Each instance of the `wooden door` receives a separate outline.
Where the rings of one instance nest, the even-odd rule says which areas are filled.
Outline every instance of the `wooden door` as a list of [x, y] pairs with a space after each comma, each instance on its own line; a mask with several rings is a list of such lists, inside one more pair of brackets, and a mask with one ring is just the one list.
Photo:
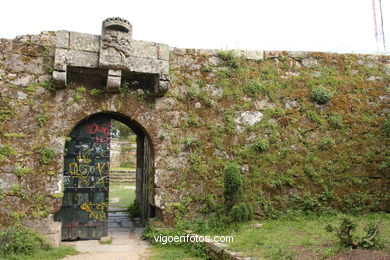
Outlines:
[[70, 139], [66, 142], [64, 160], [64, 195], [61, 208], [55, 217], [55, 221], [62, 221], [62, 240], [87, 239], [97, 239], [108, 234], [108, 211], [109, 177], [110, 144], [111, 132], [111, 119], [107, 117], [102, 116], [97, 118], [85, 121], [72, 131]]

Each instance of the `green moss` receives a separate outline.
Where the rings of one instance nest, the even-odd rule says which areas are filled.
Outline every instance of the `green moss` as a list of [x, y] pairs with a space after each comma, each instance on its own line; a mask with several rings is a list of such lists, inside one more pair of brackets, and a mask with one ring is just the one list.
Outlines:
[[55, 194], [50, 194], [50, 197], [58, 199], [63, 198], [64, 194], [62, 193], [53, 193]]
[[307, 115], [309, 119], [313, 121], [322, 125], [324, 122], [323, 118], [319, 115], [318, 115], [316, 111], [313, 111], [311, 110], [307, 112]]
[[252, 148], [254, 151], [261, 152], [266, 151], [269, 147], [269, 143], [267, 139], [261, 138], [259, 138], [253, 143]]
[[335, 144], [333, 139], [329, 137], [325, 137], [323, 138], [319, 141], [318, 148], [321, 150], [326, 150], [332, 148]]
[[383, 120], [382, 128], [387, 136], [390, 137], [390, 113], [388, 114], [387, 115], [384, 121]]
[[4, 161], [8, 158], [12, 156], [16, 156], [18, 154], [16, 150], [14, 149], [12, 145], [8, 144], [4, 145], [1, 145], [0, 148], [0, 162], [2, 162]]
[[46, 124], [49, 117], [49, 115], [47, 114], [39, 114], [37, 117], [38, 122], [39, 126], [43, 128], [43, 126], [44, 128]]
[[91, 91], [90, 89], [90, 94], [93, 96], [97, 96], [101, 94], [102, 92], [103, 94], [103, 91], [99, 89], [92, 89]]
[[27, 136], [25, 133], [5, 133], [4, 136], [8, 138], [23, 138]]
[[57, 174], [57, 172], [53, 171], [48, 171], [46, 174], [50, 176], [58, 175]]
[[10, 117], [15, 115], [15, 111], [14, 111], [10, 109], [9, 109], [4, 108], [0, 109], [0, 122], [4, 121], [10, 118]]
[[47, 80], [45, 81], [41, 83], [40, 82], [40, 86], [50, 91], [54, 91], [55, 89], [55, 88], [52, 81], [51, 80]]
[[18, 196], [20, 194], [21, 188], [19, 184], [13, 184], [10, 188], [7, 194], [10, 196]]
[[329, 126], [333, 127], [331, 128], [340, 129], [343, 125], [343, 120], [341, 115], [334, 115], [336, 114], [329, 116], [328, 119]]
[[27, 86], [25, 90], [29, 93], [32, 94], [34, 94], [36, 89], [37, 84], [36, 83], [32, 83], [34, 84], [29, 84], [31, 85]]
[[257, 80], [249, 80], [245, 85], [243, 89], [244, 93], [250, 96], [256, 96], [260, 94], [263, 94], [268, 95], [269, 93], [267, 90], [265, 85], [260, 80], [256, 79]]
[[39, 150], [40, 157], [39, 160], [41, 164], [47, 164], [53, 160], [55, 158], [56, 154], [54, 150], [48, 147], [44, 147]]
[[33, 169], [31, 168], [27, 168], [19, 167], [15, 170], [15, 174], [19, 177], [29, 174], [32, 174], [33, 173]]

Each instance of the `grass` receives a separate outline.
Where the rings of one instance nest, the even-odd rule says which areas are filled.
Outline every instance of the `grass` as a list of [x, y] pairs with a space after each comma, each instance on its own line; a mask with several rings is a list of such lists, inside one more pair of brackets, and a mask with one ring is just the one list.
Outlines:
[[3, 256], [5, 255], [0, 255], [0, 259], [5, 260], [43, 260], [41, 259], [49, 260], [60, 259], [68, 255], [74, 255], [78, 254], [77, 250], [75, 248], [68, 246], [61, 246], [57, 248], [52, 248], [48, 250], [38, 250], [34, 251], [34, 253], [30, 255], [11, 255]]
[[[116, 184], [110, 184], [109, 197], [110, 199], [115, 198], [119, 198], [119, 202], [114, 203], [115, 204], [120, 204], [127, 208], [134, 200], [135, 198], [135, 189], [134, 184], [118, 184], [114, 183]], [[125, 187], [133, 187], [130, 189]], [[109, 203], [112, 204], [114, 204], [113, 203]]]
[[136, 170], [136, 168], [119, 167], [111, 167], [110, 170], [113, 171], [127, 171]]
[[[245, 223], [240, 226], [239, 230], [228, 234], [234, 236], [234, 242], [229, 244], [229, 248], [234, 251], [243, 252], [245, 256], [250, 256], [256, 259], [262, 258], [269, 259], [295, 259], [297, 255], [296, 249], [307, 254], [314, 255], [319, 255], [318, 259], [342, 253], [343, 248], [339, 246], [338, 239], [334, 233], [326, 232], [325, 227], [329, 224], [333, 226], [339, 226], [340, 220], [337, 216], [298, 216], [291, 219], [285, 217], [277, 220], [273, 220], [261, 221], [262, 227], [254, 228], [254, 222]], [[384, 251], [390, 253], [390, 241], [387, 239], [390, 238], [390, 214], [382, 213], [371, 213], [366, 215], [354, 216], [349, 217], [358, 224], [357, 236], [361, 236], [364, 226], [373, 220], [382, 219], [380, 230], [381, 236], [384, 240], [385, 246]]]
[[151, 253], [149, 259], [154, 260], [179, 260], [183, 259], [190, 260], [197, 260], [202, 259], [204, 258], [195, 257], [189, 252], [184, 248], [167, 246], [166, 247], [160, 246], [154, 246], [152, 247], [151, 248]]

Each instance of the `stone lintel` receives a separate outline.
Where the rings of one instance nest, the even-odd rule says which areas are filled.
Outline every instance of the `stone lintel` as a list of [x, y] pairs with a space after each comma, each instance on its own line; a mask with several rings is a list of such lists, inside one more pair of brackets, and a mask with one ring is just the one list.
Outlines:
[[151, 42], [132, 40], [131, 34], [132, 30], [131, 24], [126, 20], [119, 18], [110, 18], [103, 21], [102, 32], [101, 36], [75, 32], [57, 31], [57, 36], [53, 76], [56, 87], [59, 88], [66, 87], [67, 70], [67, 66], [102, 69], [107, 69], [107, 91], [112, 92], [118, 92], [120, 87], [122, 72], [139, 73], [147, 74], [156, 79], [153, 88], [155, 92], [149, 94], [161, 96], [166, 93], [169, 86], [169, 52], [170, 50], [169, 45]]
[[86, 51], [93, 52], [99, 52], [100, 44], [100, 37], [101, 36], [82, 33], [74, 32], [70, 32], [69, 45], [69, 49], [74, 50]]

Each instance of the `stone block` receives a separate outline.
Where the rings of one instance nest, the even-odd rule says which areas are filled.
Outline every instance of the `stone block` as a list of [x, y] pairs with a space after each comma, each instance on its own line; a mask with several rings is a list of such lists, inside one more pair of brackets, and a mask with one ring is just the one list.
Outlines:
[[69, 39], [69, 49], [74, 50], [86, 51], [91, 52], [99, 52], [100, 44], [100, 36], [82, 33], [74, 32], [70, 32]]
[[53, 216], [51, 213], [48, 217], [44, 218], [24, 218], [22, 221], [22, 225], [35, 230], [41, 234], [44, 235], [53, 234], [53, 232], [57, 231], [62, 229], [58, 227], [58, 223], [61, 225], [59, 222], [54, 222]]
[[97, 68], [99, 63], [99, 57], [98, 53], [84, 51], [76, 50], [69, 50], [68, 52], [67, 59], [67, 63], [69, 66], [82, 67], [93, 68]]
[[55, 51], [55, 57], [54, 66], [54, 70], [65, 71], [66, 71], [67, 61], [67, 55], [68, 51], [66, 49], [58, 48]]
[[7, 69], [13, 72], [24, 72], [36, 74], [45, 74], [46, 72], [44, 65], [44, 58], [42, 57], [33, 57], [12, 53], [8, 53], [6, 57], [6, 60], [5, 65]]
[[169, 61], [169, 57], [170, 49], [168, 45], [166, 44], [158, 44], [158, 59], [162, 60]]
[[240, 51], [240, 53], [245, 59], [252, 60], [263, 60], [264, 58], [264, 51], [257, 51], [251, 50], [248, 50], [244, 51]]
[[49, 234], [57, 234], [61, 232], [62, 224], [61, 222], [52, 222], [51, 224], [50, 222], [49, 229]]
[[135, 57], [139, 57], [153, 59], [158, 59], [158, 44], [150, 42], [140, 41], [135, 41], [135, 40], [131, 42], [131, 51], [130, 55]]
[[56, 247], [56, 248], [60, 246], [61, 240], [61, 232], [54, 234], [50, 234], [44, 235], [44, 236], [49, 243], [54, 247]]
[[12, 173], [0, 173], [0, 189], [1, 189], [3, 193], [7, 193], [10, 189], [13, 184], [18, 184], [18, 179], [16, 175]]
[[70, 32], [61, 30], [56, 32], [56, 47], [59, 48], [63, 48], [67, 49], [69, 46], [69, 33]]
[[9, 82], [11, 83], [18, 86], [23, 86], [23, 87], [27, 86], [33, 82], [34, 82], [35, 78], [33, 75], [25, 74], [27, 75], [20, 75], [15, 79]]
[[[161, 60], [157, 60], [159, 61], [156, 61], [158, 65], [158, 71], [160, 74], [164, 74], [169, 76], [169, 61]], [[169, 80], [169, 78], [165, 79], [168, 80]]]

